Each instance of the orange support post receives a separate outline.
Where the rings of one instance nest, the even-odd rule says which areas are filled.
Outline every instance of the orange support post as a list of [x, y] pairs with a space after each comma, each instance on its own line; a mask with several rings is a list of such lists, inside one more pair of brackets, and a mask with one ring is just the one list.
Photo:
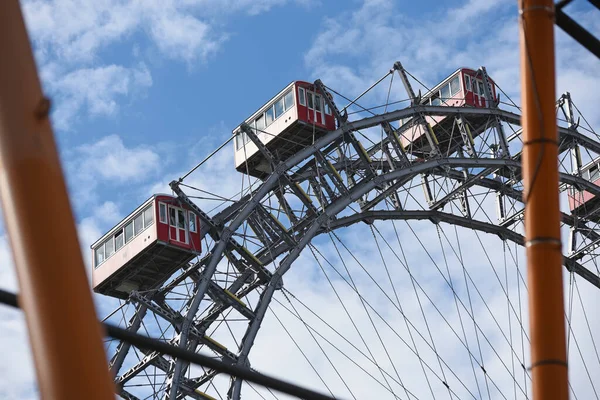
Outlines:
[[16, 266], [20, 289], [20, 306], [24, 309], [35, 363], [39, 390], [43, 399], [114, 399], [113, 387], [103, 346], [101, 326], [97, 320], [68, 196], [48, 114], [50, 104], [43, 96], [29, 40], [18, 0], [3, 0], [0, 5], [0, 191], [5, 221]]
[[528, 274], [531, 347], [532, 392], [534, 400], [568, 400], [568, 375], [565, 340], [565, 333], [559, 203], [558, 193], [558, 143], [555, 106], [554, 4], [552, 0], [524, 0], [520, 3], [520, 47], [521, 87], [523, 111], [522, 122], [524, 135], [523, 172], [525, 211], [525, 234]]

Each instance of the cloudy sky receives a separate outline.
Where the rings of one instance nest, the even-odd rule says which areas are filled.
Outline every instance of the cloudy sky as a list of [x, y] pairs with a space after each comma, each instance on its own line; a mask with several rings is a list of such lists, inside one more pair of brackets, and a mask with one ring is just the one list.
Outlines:
[[[89, 263], [89, 245], [154, 192], [168, 192], [167, 182], [180, 176], [231, 136], [231, 130], [292, 80], [320, 80], [349, 97], [355, 96], [388, 71], [397, 60], [430, 87], [461, 66], [476, 68], [482, 65], [509, 96], [519, 102], [518, 28], [516, 2], [507, 0], [435, 1], [406, 2], [387, 0], [338, 1], [312, 0], [100, 0], [21, 0], [44, 88], [53, 101], [52, 120], [77, 220], [82, 249]], [[557, 29], [557, 96], [567, 89], [592, 126], [600, 126], [598, 110], [598, 61]], [[17, 312], [0, 309], [0, 351], [15, 363], [0, 363], [0, 398], [36, 398], [33, 370], [22, 316]], [[323, 274], [319, 273], [318, 258], [307, 249], [300, 260], [312, 266], [309, 274], [294, 271], [288, 282], [290, 291], [316, 308], [323, 304], [337, 304], [322, 311], [325, 320], [334, 319], [343, 311]], [[335, 382], [325, 387], [307, 362], [300, 363], [294, 379], [325, 391], [329, 388], [345, 397], [365, 398], [394, 384], [359, 385], [347, 391], [347, 383], [338, 379], [306, 332], [300, 333], [315, 364], [322, 364], [322, 375]], [[254, 352], [266, 355], [274, 342], [282, 342], [277, 357], [262, 357], [252, 366], [276, 373], [290, 359], [302, 358], [276, 319], [270, 317]], [[239, 190], [240, 177], [233, 169], [233, 147], [226, 148], [194, 179], [203, 187], [229, 196]], [[6, 233], [0, 230], [0, 286], [17, 291]], [[406, 301], [395, 300], [388, 304], [380, 297], [374, 297], [392, 325], [404, 326], [405, 320], [392, 312], [400, 304], [408, 304], [406, 313], [424, 312], [407, 299], [415, 293], [408, 279]], [[417, 239], [438, 241], [441, 232], [427, 223], [413, 224], [416, 234], [406, 231], [413, 242], [408, 259], [424, 257]], [[583, 5], [569, 10], [595, 32], [600, 32], [600, 22]], [[357, 310], [364, 307], [358, 297], [352, 297], [352, 288], [338, 277], [339, 295]], [[376, 239], [367, 244], [347, 239], [364, 258], [378, 250]], [[420, 364], [408, 364], [397, 368], [420, 369], [414, 376], [415, 385], [426, 387]], [[484, 246], [477, 245], [479, 250], [468, 255], [473, 264], [486, 263]], [[346, 381], [362, 382], [362, 371], [348, 369]], [[359, 326], [374, 326], [366, 312], [355, 318]], [[391, 358], [409, 357], [407, 348], [399, 346]], [[435, 260], [444, 269], [442, 246], [437, 244]], [[293, 325], [294, 316], [279, 309], [281, 319]], [[335, 258], [335, 247], [325, 241], [320, 245]], [[590, 304], [600, 299], [589, 289], [586, 295]], [[500, 243], [495, 255], [512, 255]], [[100, 298], [96, 298], [102, 312], [111, 307]], [[390, 252], [391, 267], [403, 264]], [[446, 356], [450, 359], [456, 348], [448, 343]], [[587, 393], [595, 393], [582, 371]], [[394, 228], [386, 224], [382, 235], [392, 235]], [[463, 233], [460, 237], [477, 242], [473, 233]], [[348, 362], [338, 353], [332, 358], [341, 364]], [[373, 350], [381, 360], [386, 349]], [[483, 316], [482, 326], [495, 322]], [[350, 330], [349, 319], [339, 323]], [[593, 367], [600, 374], [600, 358]], [[497, 306], [506, 312], [506, 300]], [[433, 354], [423, 357], [437, 363]], [[506, 377], [499, 372], [499, 386]], [[440, 388], [423, 392], [426, 397]], [[484, 381], [475, 379], [470, 388]], [[391, 375], [396, 366], [388, 364]], [[485, 276], [472, 276], [485, 282]]]

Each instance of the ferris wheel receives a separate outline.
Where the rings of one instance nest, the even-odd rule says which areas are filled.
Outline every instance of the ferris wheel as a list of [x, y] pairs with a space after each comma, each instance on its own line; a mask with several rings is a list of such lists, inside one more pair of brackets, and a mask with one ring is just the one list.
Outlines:
[[[233, 364], [284, 376], [337, 398], [416, 399], [525, 399], [530, 397], [528, 314], [523, 245], [524, 196], [520, 161], [522, 144], [519, 107], [498, 87], [485, 68], [460, 68], [429, 89], [397, 62], [383, 77], [354, 99], [320, 81], [293, 81], [237, 127], [223, 149], [233, 150], [228, 158], [241, 181], [234, 192], [222, 193], [218, 183], [209, 187], [202, 182], [213, 157], [170, 185], [172, 194], [155, 194], [92, 245], [94, 290], [120, 303], [105, 319], [130, 330]], [[600, 358], [596, 343], [600, 322], [593, 308], [593, 298], [599, 299], [600, 277], [596, 256], [600, 240], [600, 138], [577, 109], [568, 92], [556, 101], [562, 210], [566, 310], [571, 397], [599, 398]], [[277, 399], [285, 396], [157, 352], [110, 339], [106, 344], [119, 395], [126, 399]]]

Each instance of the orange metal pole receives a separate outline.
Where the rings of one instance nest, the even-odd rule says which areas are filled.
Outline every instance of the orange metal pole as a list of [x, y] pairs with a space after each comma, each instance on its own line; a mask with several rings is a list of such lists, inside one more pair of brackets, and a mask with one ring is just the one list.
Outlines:
[[520, 5], [520, 54], [522, 103], [523, 107], [522, 122], [524, 137], [523, 161], [522, 159], [525, 208], [525, 233], [528, 273], [531, 349], [532, 391], [534, 400], [568, 400], [568, 375], [565, 340], [565, 333], [559, 203], [558, 193], [558, 149], [555, 107], [554, 5], [552, 0], [521, 0]]
[[24, 310], [34, 357], [39, 388], [42, 399], [114, 399], [113, 387], [102, 342], [102, 332], [96, 316], [72, 213], [48, 115], [49, 105], [42, 92], [29, 40], [18, 0], [3, 0], [0, 5], [0, 192], [3, 212], [16, 266], [20, 289], [20, 305]]

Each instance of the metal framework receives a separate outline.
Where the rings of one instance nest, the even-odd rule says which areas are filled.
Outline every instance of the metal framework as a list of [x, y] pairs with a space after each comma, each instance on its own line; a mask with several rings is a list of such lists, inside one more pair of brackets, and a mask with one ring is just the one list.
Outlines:
[[[493, 103], [487, 108], [479, 108], [420, 105], [401, 65], [397, 62], [389, 74], [399, 74], [411, 99], [409, 107], [353, 119], [343, 116], [327, 96], [323, 95], [338, 121], [338, 128], [286, 160], [279, 160], [261, 143], [254, 130], [247, 126], [242, 127], [273, 167], [273, 172], [243, 197], [210, 216], [197, 206], [180, 180], [169, 184], [181, 201], [193, 209], [201, 221], [201, 234], [213, 244], [203, 258], [179, 271], [164, 286], [145, 293], [132, 293], [127, 303], [136, 310], [125, 326], [132, 331], [139, 331], [144, 318], [162, 320], [167, 328], [161, 334], [162, 340], [193, 351], [208, 351], [221, 360], [240, 366], [251, 367], [251, 351], [274, 294], [284, 286], [283, 277], [304, 250], [316, 236], [360, 222], [370, 224], [377, 220], [428, 220], [435, 224], [451, 224], [499, 236], [503, 240], [523, 244], [523, 187], [521, 173], [521, 118], [517, 108], [504, 109]], [[165, 378], [146, 389], [162, 393], [166, 399], [211, 399], [205, 390], [219, 374], [210, 370], [193, 370], [183, 361], [120, 343], [113, 345], [110, 365], [121, 397], [128, 399], [144, 398], [149, 393], [135, 394], [136, 386], [127, 386], [134, 379], [159, 372]], [[596, 158], [600, 153], [600, 140], [582, 130], [575, 119], [572, 102], [567, 92], [556, 104], [559, 117], [559, 151], [561, 192], [584, 189], [595, 195], [600, 195], [600, 188], [580, 176], [581, 157]], [[561, 212], [562, 224], [570, 232], [572, 245], [564, 259], [564, 267], [600, 289], [600, 274], [588, 268], [588, 260], [596, 256], [600, 240], [597, 214], [579, 215]], [[415, 157], [405, 150], [399, 138], [409, 129], [420, 124], [428, 128], [425, 116], [447, 116], [452, 123], [443, 132], [453, 144], [443, 153], [436, 145], [440, 131], [425, 129], [434, 150], [424, 159]], [[209, 331], [226, 319], [238, 321], [241, 333], [237, 348], [228, 348], [212, 338]], [[239, 400], [242, 392], [242, 379], [231, 379], [227, 398]], [[476, 200], [475, 192], [489, 193], [496, 209], [483, 208]], [[138, 361], [126, 363], [127, 355], [135, 353]], [[478, 72], [487, 83], [487, 72], [482, 67]], [[325, 94], [324, 83], [315, 81], [317, 88]], [[257, 299], [253, 307], [244, 299]], [[398, 121], [412, 118], [403, 125]]]

